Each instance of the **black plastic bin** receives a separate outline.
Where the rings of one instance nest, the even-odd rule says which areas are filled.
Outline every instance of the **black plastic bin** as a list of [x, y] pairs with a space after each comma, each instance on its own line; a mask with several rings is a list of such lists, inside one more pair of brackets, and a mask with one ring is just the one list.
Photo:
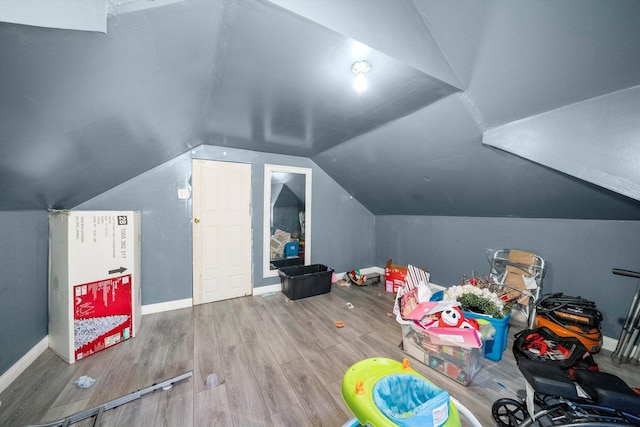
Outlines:
[[322, 294], [329, 293], [331, 289], [331, 280], [333, 271], [326, 266], [321, 264], [314, 264], [306, 266], [286, 267], [279, 269], [279, 274], [281, 281], [282, 291], [289, 299], [293, 300]]
[[278, 269], [291, 267], [298, 266], [304, 266], [304, 258], [296, 257], [298, 258], [288, 258], [276, 260], [272, 260], [271, 263], [272, 268]]

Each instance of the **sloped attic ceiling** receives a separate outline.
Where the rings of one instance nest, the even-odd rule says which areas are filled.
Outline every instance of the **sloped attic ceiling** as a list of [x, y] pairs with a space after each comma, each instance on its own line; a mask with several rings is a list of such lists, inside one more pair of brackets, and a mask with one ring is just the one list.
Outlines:
[[[202, 143], [309, 157], [375, 214], [393, 214], [640, 219], [639, 171], [630, 164], [640, 150], [640, 125], [626, 112], [615, 121], [601, 120], [597, 139], [583, 129], [583, 118], [620, 103], [619, 93], [633, 94], [640, 82], [640, 2], [616, 0], [509, 1], [371, 0], [170, 0], [150, 9], [151, 1], [127, 1], [127, 11], [115, 9], [107, 20], [107, 34], [0, 23], [0, 210], [69, 208]], [[372, 63], [368, 91], [357, 95], [352, 89], [351, 62], [364, 57]], [[576, 139], [580, 140], [577, 151], [602, 161], [593, 173], [576, 166]], [[625, 175], [607, 180], [613, 169]], [[630, 103], [637, 111], [640, 97]]]

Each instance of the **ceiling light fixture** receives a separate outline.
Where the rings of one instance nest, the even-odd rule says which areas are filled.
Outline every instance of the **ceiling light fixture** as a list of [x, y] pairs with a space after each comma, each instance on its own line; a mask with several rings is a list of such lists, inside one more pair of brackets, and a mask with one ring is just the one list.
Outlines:
[[367, 82], [364, 76], [371, 70], [371, 64], [365, 60], [360, 60], [353, 63], [351, 69], [354, 74], [356, 74], [356, 78], [354, 82], [354, 89], [359, 93], [365, 90], [367, 86]]

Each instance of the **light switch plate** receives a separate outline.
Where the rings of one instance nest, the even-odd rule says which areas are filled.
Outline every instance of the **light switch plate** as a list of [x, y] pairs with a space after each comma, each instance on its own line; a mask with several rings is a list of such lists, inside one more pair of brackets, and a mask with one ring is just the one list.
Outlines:
[[181, 188], [179, 189], [178, 190], [178, 199], [189, 199], [190, 195], [190, 193], [188, 189]]

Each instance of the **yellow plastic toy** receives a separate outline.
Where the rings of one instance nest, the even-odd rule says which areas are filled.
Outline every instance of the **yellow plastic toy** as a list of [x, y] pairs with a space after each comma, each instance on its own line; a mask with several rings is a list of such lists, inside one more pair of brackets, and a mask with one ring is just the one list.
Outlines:
[[401, 363], [391, 359], [378, 357], [363, 360], [351, 366], [345, 374], [342, 384], [342, 397], [356, 418], [346, 423], [343, 427], [365, 425], [374, 427], [397, 426], [417, 426], [424, 427], [461, 426], [460, 418], [457, 408], [448, 392], [436, 386], [419, 373], [412, 369], [407, 358]]

